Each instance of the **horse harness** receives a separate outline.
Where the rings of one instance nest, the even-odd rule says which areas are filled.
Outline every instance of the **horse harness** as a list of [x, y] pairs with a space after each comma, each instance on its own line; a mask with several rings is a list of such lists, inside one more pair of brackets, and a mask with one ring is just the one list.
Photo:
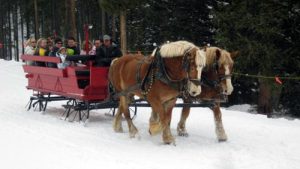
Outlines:
[[[142, 79], [141, 80], [140, 73], [141, 65], [143, 64], [143, 60], [138, 64], [137, 75], [136, 79], [137, 79], [138, 84], [142, 84], [140, 85], [142, 93], [145, 98], [150, 91], [155, 80], [159, 80], [165, 84], [172, 87], [173, 89], [182, 93], [187, 90], [187, 84], [188, 80], [194, 83], [200, 82], [198, 81], [200, 80], [191, 79], [189, 78], [188, 73], [187, 73], [186, 77], [178, 80], [172, 79], [169, 75], [166, 69], [164, 61], [160, 53], [160, 48], [158, 48], [150, 65], [144, 78]], [[185, 72], [189, 72], [190, 66], [187, 53], [192, 49], [190, 48], [185, 51], [183, 58], [182, 68]]]
[[[146, 99], [148, 94], [151, 90], [153, 85], [156, 80], [159, 80], [167, 85], [172, 87], [175, 90], [179, 91], [180, 93], [184, 93], [187, 89], [187, 82], [190, 81], [195, 84], [199, 84], [200, 86], [200, 80], [196, 79], [190, 79], [187, 72], [187, 76], [185, 78], [177, 80], [172, 79], [169, 75], [165, 67], [165, 64], [160, 54], [159, 49], [161, 48], [158, 48], [155, 54], [153, 59], [149, 59], [149, 57], [145, 57], [141, 60], [138, 62], [137, 67], [136, 78], [137, 84], [129, 87], [126, 89], [118, 93], [114, 93], [112, 97], [117, 98], [120, 96], [125, 96], [132, 91], [141, 90], [141, 93]], [[192, 49], [187, 49], [184, 55], [182, 67], [185, 71], [186, 72], [189, 70], [190, 66], [187, 53]], [[141, 74], [141, 69], [143, 64], [150, 64], [147, 70], [146, 74], [142, 79]]]

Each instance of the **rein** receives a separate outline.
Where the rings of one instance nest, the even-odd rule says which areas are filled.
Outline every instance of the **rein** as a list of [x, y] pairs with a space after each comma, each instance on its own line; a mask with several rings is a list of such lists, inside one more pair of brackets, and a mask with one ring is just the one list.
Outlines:
[[[217, 80], [211, 80], [204, 76], [202, 76], [200, 83], [202, 85], [206, 85], [208, 87], [212, 88], [216, 88], [220, 87], [221, 80], [222, 81], [228, 79], [230, 79], [232, 76], [232, 74], [225, 75], [224, 73], [224, 75], [220, 75], [218, 69], [219, 71], [219, 66], [217, 61], [215, 57], [215, 60], [212, 67], [213, 67], [213, 71], [217, 74], [218, 78]], [[207, 69], [203, 71], [205, 72], [209, 71], [207, 70]]]

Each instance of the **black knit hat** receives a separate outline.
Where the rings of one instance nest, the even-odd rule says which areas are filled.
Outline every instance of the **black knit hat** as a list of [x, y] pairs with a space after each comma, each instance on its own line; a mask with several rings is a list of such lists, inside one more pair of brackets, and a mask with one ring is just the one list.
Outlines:
[[61, 40], [63, 39], [57, 38], [54, 40], [55, 44], [56, 44], [63, 41]]

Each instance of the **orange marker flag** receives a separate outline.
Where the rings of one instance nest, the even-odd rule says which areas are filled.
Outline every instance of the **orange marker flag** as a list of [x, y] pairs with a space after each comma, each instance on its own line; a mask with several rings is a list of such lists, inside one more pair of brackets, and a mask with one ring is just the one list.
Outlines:
[[282, 80], [277, 76], [275, 76], [275, 79], [276, 83], [280, 84], [281, 86], [283, 84]]

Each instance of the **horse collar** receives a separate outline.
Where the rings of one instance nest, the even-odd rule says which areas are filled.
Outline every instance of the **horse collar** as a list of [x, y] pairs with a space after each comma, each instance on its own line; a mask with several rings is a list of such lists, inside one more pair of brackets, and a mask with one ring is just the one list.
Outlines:
[[182, 91], [185, 90], [187, 82], [187, 78], [184, 78], [179, 80], [175, 80], [171, 79], [166, 70], [165, 65], [160, 53], [160, 48], [158, 48], [156, 52], [154, 58], [155, 56], [153, 63], [154, 61], [154, 64], [157, 69], [155, 76], [155, 78], [166, 84], [170, 86], [174, 89], [178, 91]]

